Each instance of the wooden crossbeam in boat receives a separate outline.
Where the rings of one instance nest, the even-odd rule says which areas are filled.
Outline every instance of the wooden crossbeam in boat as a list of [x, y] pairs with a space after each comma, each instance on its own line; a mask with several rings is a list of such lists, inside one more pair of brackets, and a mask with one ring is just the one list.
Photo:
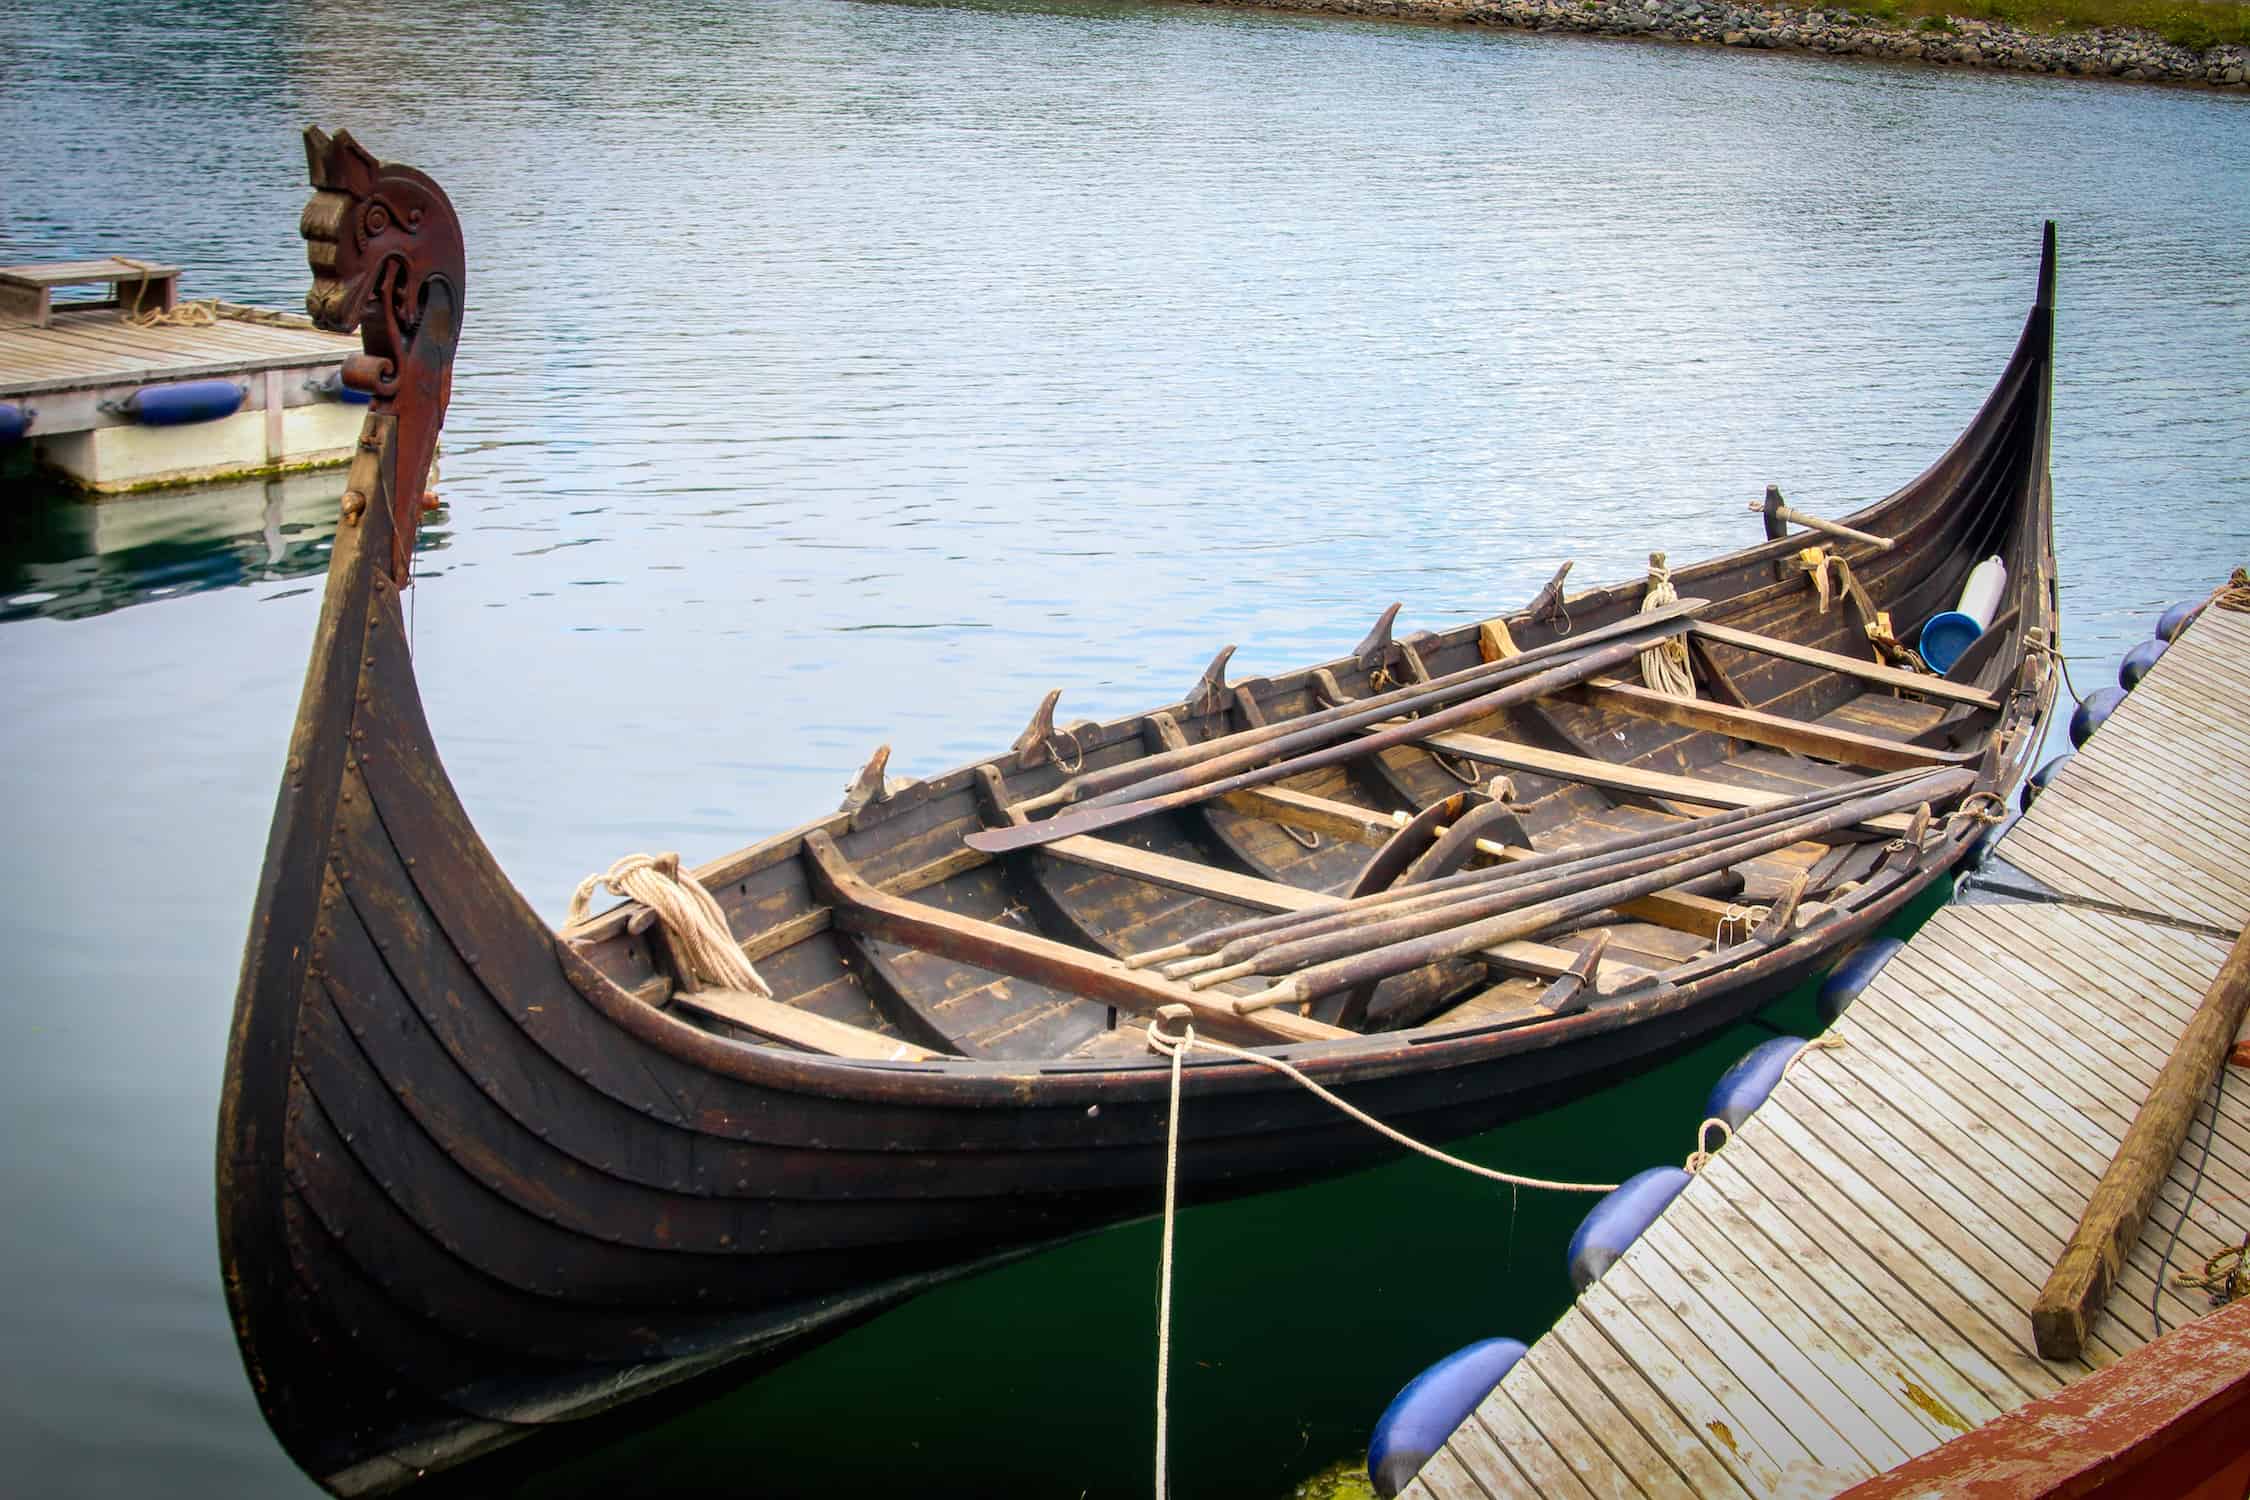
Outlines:
[[[1238, 812], [1369, 845], [1380, 845], [1401, 826], [1395, 816], [1281, 787], [1267, 787], [1229, 794], [1225, 803]], [[1729, 916], [1729, 903], [1686, 892], [1659, 892], [1621, 904], [1617, 910], [1633, 919], [1712, 939]], [[1530, 858], [1536, 851], [1487, 839], [1477, 841], [1477, 852], [1495, 860], [1512, 861]], [[1563, 971], [1527, 968], [1527, 972], [1553, 977]], [[1570, 957], [1563, 949], [1554, 953]]]
[[1822, 726], [1756, 710], [1699, 699], [1680, 699], [1645, 687], [1611, 679], [1595, 679], [1582, 689], [1589, 702], [1640, 717], [1685, 727], [1716, 732], [1740, 740], [1870, 770], [1888, 771], [1966, 763], [1971, 757], [1968, 753], [1933, 749]]
[[[1267, 912], [1328, 910], [1340, 904], [1341, 898], [1079, 834], [1042, 847], [1044, 852], [1080, 865]], [[1496, 946], [1481, 957], [1515, 971], [1551, 978], [1571, 971], [1580, 955], [1568, 949], [1525, 940]], [[1600, 975], [1613, 984], [1630, 982], [1648, 971], [1629, 964], [1604, 963]]]
[[759, 1035], [827, 1055], [871, 1061], [929, 1061], [942, 1055], [908, 1041], [820, 1015], [748, 991], [707, 989], [673, 994], [673, 1007], [691, 1009]]
[[1696, 620], [1688, 626], [1690, 634], [1717, 643], [1855, 677], [1879, 685], [1918, 693], [1928, 698], [1996, 710], [2000, 706], [1997, 699], [1979, 689], [1936, 676], [1920, 674], [1811, 647], [1773, 637]]
[[[1653, 771], [1462, 732], [1443, 732], [1429, 737], [1426, 743], [1473, 760], [1568, 781], [1700, 805], [1729, 808], [1766, 806], [1788, 800], [1786, 794], [1734, 786], [1702, 778]], [[1903, 832], [1909, 824], [1904, 814], [1891, 814], [1867, 820], [1862, 827], [1887, 833]]]
[[804, 837], [804, 852], [822, 900], [831, 908], [836, 925], [1014, 977], [1026, 979], [1137, 1012], [1152, 1012], [1163, 1005], [1188, 1004], [1199, 1027], [1222, 1039], [1268, 1044], [1358, 1037], [1358, 1033], [1285, 1012], [1238, 1017], [1225, 997], [1199, 992], [1064, 943], [885, 892], [858, 876], [827, 833], [815, 829]]

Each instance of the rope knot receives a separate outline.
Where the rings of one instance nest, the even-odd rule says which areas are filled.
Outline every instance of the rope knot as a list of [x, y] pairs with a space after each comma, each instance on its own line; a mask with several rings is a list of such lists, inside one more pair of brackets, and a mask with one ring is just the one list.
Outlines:
[[1990, 790], [1979, 790], [1971, 793], [1949, 817], [1949, 821], [1959, 825], [1972, 822], [1987, 826], [1995, 826], [2006, 822], [2009, 816], [2005, 800], [1997, 793]]
[[[1696, 1149], [1684, 1161], [1685, 1170], [1692, 1174], [1699, 1173], [1732, 1137], [1732, 1128], [1723, 1118], [1711, 1117], [1705, 1119], [1698, 1128]], [[1713, 1130], [1717, 1132], [1716, 1144], [1709, 1144]]]

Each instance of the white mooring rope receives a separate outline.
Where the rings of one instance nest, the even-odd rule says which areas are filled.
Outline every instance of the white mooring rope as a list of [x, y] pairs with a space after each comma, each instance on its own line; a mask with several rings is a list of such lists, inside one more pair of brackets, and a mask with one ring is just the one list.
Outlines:
[[1540, 1179], [1490, 1168], [1456, 1157], [1416, 1140], [1355, 1107], [1283, 1060], [1198, 1036], [1190, 1022], [1183, 1021], [1180, 1035], [1164, 1032], [1161, 1019], [1153, 1019], [1147, 1028], [1151, 1047], [1171, 1058], [1171, 1083], [1160, 1260], [1158, 1363], [1156, 1385], [1155, 1500], [1165, 1500], [1167, 1492], [1168, 1390], [1171, 1297], [1177, 1193], [1178, 1152], [1184, 1056], [1195, 1047], [1256, 1064], [1287, 1077], [1339, 1111], [1403, 1147], [1432, 1160], [1485, 1179], [1511, 1186], [1600, 1195], [1612, 1191], [1618, 1184], [1591, 1184]]
[[642, 904], [654, 911], [670, 944], [682, 978], [690, 990], [704, 985], [751, 992], [769, 999], [773, 993], [741, 951], [716, 900], [694, 875], [681, 867], [677, 852], [660, 855], [632, 854], [617, 860], [607, 872], [588, 876], [576, 889], [569, 904], [569, 922], [574, 924], [584, 917], [597, 886]]

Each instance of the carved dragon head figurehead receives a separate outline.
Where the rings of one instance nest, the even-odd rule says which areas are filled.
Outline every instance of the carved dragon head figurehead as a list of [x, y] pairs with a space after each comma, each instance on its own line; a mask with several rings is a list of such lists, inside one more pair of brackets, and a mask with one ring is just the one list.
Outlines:
[[426, 493], [429, 470], [451, 392], [451, 373], [465, 291], [464, 247], [458, 219], [444, 192], [426, 175], [406, 166], [378, 161], [342, 130], [332, 136], [308, 127], [305, 138], [313, 194], [300, 222], [315, 280], [306, 305], [315, 323], [334, 332], [360, 331], [363, 352], [344, 360], [343, 382], [370, 395], [374, 414], [396, 418], [395, 467], [385, 474], [392, 512], [391, 576], [401, 587], [408, 583], [412, 549], [420, 514], [435, 503]]

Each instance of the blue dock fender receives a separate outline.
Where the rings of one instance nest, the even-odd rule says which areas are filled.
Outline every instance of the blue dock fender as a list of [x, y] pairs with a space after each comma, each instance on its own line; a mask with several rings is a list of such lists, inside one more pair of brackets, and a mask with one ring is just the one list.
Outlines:
[[0, 444], [11, 444], [23, 438], [37, 413], [33, 408], [9, 402], [0, 402]]
[[1738, 1129], [1774, 1090], [1790, 1060], [1807, 1044], [1804, 1038], [1781, 1035], [1753, 1047], [1718, 1079], [1706, 1100], [1705, 1117], [1723, 1120], [1730, 1132]]
[[231, 381], [205, 380], [141, 387], [117, 407], [119, 413], [145, 426], [185, 425], [224, 418], [238, 412], [246, 398], [246, 387]]
[[2179, 602], [2163, 611], [2155, 628], [2155, 638], [2168, 644], [2201, 612], [2207, 603], [2207, 598]]
[[2069, 736], [2074, 748], [2081, 748], [2125, 699], [2127, 694], [2122, 688], [2104, 687], [2089, 694], [2073, 713], [2069, 726]]
[[2129, 692], [2136, 687], [2167, 649], [2166, 641], [2151, 638], [2136, 645], [2124, 656], [2119, 669], [2118, 678], [2120, 686]]
[[371, 394], [344, 384], [340, 368], [327, 373], [326, 377], [305, 381], [306, 388], [326, 399], [345, 404], [366, 405], [371, 403]]
[[2026, 779], [2020, 794], [2020, 806], [2027, 812], [2038, 795], [2043, 792], [2070, 759], [2073, 752], [2067, 752], [2049, 759]]
[[1693, 1177], [1684, 1168], [1666, 1166], [1647, 1169], [1630, 1178], [1599, 1200], [1574, 1231], [1567, 1250], [1569, 1271], [1575, 1288], [1581, 1292], [1594, 1283], [1661, 1213]]
[[1462, 1422], [1527, 1351], [1525, 1344], [1512, 1339], [1494, 1338], [1474, 1343], [1441, 1359], [1408, 1381], [1379, 1417], [1371, 1435], [1368, 1452], [1368, 1471], [1376, 1492], [1388, 1500], [1405, 1487]]

